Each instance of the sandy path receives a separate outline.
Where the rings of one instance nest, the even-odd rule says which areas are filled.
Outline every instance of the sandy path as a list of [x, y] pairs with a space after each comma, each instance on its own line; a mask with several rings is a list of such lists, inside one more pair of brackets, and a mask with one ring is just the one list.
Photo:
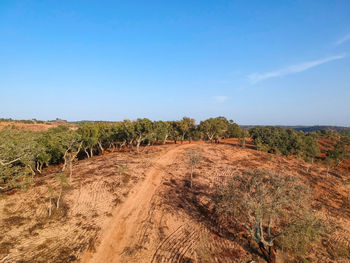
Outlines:
[[105, 262], [121, 262], [121, 259], [124, 249], [132, 245], [134, 240], [137, 238], [137, 231], [138, 227], [147, 216], [149, 210], [151, 205], [151, 199], [155, 192], [156, 188], [160, 185], [163, 174], [163, 167], [172, 163], [178, 151], [191, 146], [192, 145], [179, 145], [169, 151], [156, 159], [151, 169], [148, 171], [144, 180], [136, 185], [125, 201], [115, 210], [109, 226], [107, 226], [102, 235], [102, 241], [94, 254], [86, 254], [83, 258], [82, 262], [96, 263]]

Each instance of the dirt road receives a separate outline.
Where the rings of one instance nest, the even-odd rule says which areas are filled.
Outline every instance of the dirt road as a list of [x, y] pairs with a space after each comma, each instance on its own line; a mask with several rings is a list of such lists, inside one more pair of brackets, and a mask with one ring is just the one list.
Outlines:
[[145, 179], [137, 185], [135, 187], [132, 192], [123, 203], [114, 212], [109, 226], [105, 228], [102, 236], [102, 240], [95, 253], [86, 254], [83, 258], [82, 262], [96, 263], [105, 262], [121, 262], [122, 255], [127, 252], [126, 250], [133, 244], [137, 234], [137, 230], [147, 216], [151, 205], [151, 200], [155, 192], [156, 188], [160, 185], [162, 177], [164, 174], [163, 168], [167, 165], [172, 163], [177, 153], [185, 148], [192, 147], [188, 144], [186, 145], [180, 145], [176, 146], [160, 157], [156, 159], [153, 166], [147, 173]]

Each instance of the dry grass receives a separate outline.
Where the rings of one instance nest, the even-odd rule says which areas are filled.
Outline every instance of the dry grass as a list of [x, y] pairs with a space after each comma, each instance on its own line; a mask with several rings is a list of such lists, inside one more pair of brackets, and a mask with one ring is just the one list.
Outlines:
[[53, 202], [52, 215], [48, 216], [50, 194], [48, 190], [50, 185], [59, 189], [58, 181], [54, 178], [58, 167], [45, 171], [43, 175], [37, 178], [34, 186], [27, 191], [18, 191], [2, 197], [0, 201], [0, 230], [2, 234], [0, 240], [0, 260], [4, 257], [10, 262], [71, 262], [76, 260], [87, 250], [94, 251], [101, 227], [111, 218], [114, 208], [122, 203], [135, 183], [143, 178], [146, 171], [149, 167], [152, 159], [159, 155], [167, 146], [153, 148], [143, 155], [138, 155], [129, 152], [109, 154], [79, 161], [73, 169], [73, 182], [71, 186], [63, 190], [60, 206], [57, 210]]

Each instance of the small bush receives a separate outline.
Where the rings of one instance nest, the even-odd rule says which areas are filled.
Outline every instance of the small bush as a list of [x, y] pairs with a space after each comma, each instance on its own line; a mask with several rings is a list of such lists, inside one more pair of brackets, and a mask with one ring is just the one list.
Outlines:
[[306, 255], [310, 244], [314, 244], [320, 241], [321, 235], [326, 233], [327, 230], [321, 221], [311, 215], [307, 215], [304, 219], [295, 224], [290, 225], [287, 229], [286, 234], [281, 236], [276, 245], [282, 249], [282, 250], [287, 251], [294, 254], [299, 257]]

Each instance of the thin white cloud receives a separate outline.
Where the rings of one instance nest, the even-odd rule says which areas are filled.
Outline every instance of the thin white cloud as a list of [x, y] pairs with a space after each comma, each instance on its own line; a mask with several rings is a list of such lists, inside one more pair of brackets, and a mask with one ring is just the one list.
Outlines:
[[226, 96], [215, 96], [214, 98], [215, 102], [220, 103], [226, 102], [225, 101], [229, 98]]
[[337, 46], [341, 45], [346, 42], [350, 40], [350, 34], [349, 34], [347, 35], [346, 35], [336, 41], [334, 44]]
[[342, 59], [347, 56], [344, 54], [340, 55], [332, 56], [312, 61], [305, 62], [295, 65], [290, 66], [285, 68], [274, 71], [263, 73], [255, 73], [251, 74], [248, 76], [249, 80], [253, 83], [255, 83], [268, 79], [276, 77], [280, 77], [305, 71], [312, 68], [322, 64], [324, 64], [334, 60]]

